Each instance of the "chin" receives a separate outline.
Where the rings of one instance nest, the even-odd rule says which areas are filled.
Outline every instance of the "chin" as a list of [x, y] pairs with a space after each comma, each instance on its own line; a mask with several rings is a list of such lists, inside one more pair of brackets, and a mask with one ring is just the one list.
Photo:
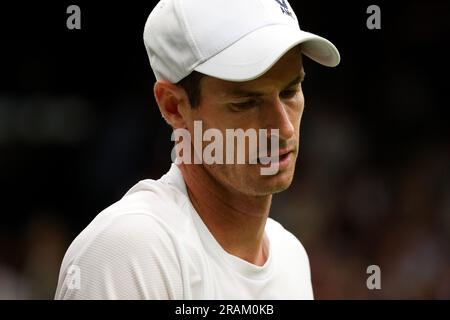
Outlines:
[[278, 193], [284, 191], [289, 188], [292, 183], [294, 174], [293, 170], [286, 170], [280, 172], [275, 175], [271, 176], [260, 176], [259, 182], [253, 186], [255, 194], [260, 196], [273, 194]]
[[208, 171], [214, 179], [227, 188], [236, 192], [252, 196], [265, 196], [281, 192], [287, 189], [291, 184], [294, 176], [295, 166], [293, 165], [280, 171], [273, 175], [260, 175], [260, 167], [252, 165], [249, 168], [247, 164], [246, 167], [241, 166], [237, 171], [235, 166], [232, 168], [225, 166], [208, 167]]

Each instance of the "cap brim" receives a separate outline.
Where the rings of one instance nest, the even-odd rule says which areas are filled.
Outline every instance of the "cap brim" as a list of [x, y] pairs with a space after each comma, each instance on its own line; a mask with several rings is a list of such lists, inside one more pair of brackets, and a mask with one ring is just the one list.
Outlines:
[[284, 54], [294, 47], [300, 44], [302, 53], [317, 62], [325, 66], [333, 67], [339, 64], [340, 60], [340, 56], [338, 50], [330, 41], [317, 35], [284, 25], [271, 25], [256, 30], [248, 34], [206, 61], [195, 67], [194, 70], [207, 75], [221, 79], [231, 81], [248, 81], [258, 78], [271, 68]]

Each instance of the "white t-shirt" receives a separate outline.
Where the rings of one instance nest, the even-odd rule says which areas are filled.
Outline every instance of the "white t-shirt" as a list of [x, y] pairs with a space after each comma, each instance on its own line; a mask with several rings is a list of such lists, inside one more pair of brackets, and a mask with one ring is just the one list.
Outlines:
[[173, 163], [168, 173], [158, 180], [143, 180], [130, 189], [123, 198], [100, 213], [78, 236], [69, 247], [62, 262], [55, 299], [313, 299], [313, 295], [308, 256], [300, 242], [277, 222], [268, 217], [265, 229], [265, 234], [268, 240], [268, 258], [264, 266], [257, 266], [226, 252], [215, 239], [191, 204], [181, 172]]

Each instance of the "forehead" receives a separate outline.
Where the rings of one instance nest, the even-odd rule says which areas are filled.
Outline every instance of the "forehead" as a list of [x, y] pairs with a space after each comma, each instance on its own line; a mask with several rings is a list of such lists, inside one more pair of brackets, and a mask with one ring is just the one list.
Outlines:
[[277, 61], [268, 71], [258, 78], [250, 81], [239, 82], [227, 81], [207, 76], [202, 81], [202, 88], [206, 91], [210, 90], [215, 93], [230, 94], [237, 91], [244, 90], [260, 90], [266, 88], [276, 88], [278, 89], [283, 88], [293, 80], [298, 77], [302, 78], [304, 74], [301, 51], [299, 47], [296, 47], [290, 50]]

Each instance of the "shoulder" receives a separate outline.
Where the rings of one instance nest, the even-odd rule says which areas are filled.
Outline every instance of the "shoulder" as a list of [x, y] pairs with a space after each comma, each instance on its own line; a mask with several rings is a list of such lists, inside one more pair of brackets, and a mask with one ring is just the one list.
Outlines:
[[292, 233], [288, 231], [279, 223], [270, 218], [267, 223], [267, 231], [271, 245], [271, 252], [276, 263], [277, 274], [279, 275], [278, 282], [285, 290], [286, 295], [296, 299], [313, 299], [313, 293], [309, 260], [306, 250], [300, 241]]
[[[182, 274], [183, 251], [180, 245], [178, 229], [182, 229], [182, 224], [187, 222], [183, 208], [183, 203], [177, 198], [176, 191], [154, 181], [129, 193], [120, 200], [100, 213], [78, 236], [70, 246], [66, 253], [61, 268], [56, 298], [65, 299], [176, 299], [183, 298]], [[67, 285], [70, 277], [69, 271], [73, 265], [81, 272], [80, 289], [70, 291]]]
[[126, 226], [133, 227], [154, 228], [155, 232], [162, 231], [168, 233], [179, 233], [180, 229], [183, 229], [183, 225], [188, 222], [190, 217], [187, 210], [188, 198], [182, 191], [172, 185], [165, 183], [160, 180], [148, 180], [141, 181], [131, 188], [121, 199], [104, 210], [94, 219], [91, 225], [102, 228], [109, 225], [117, 220], [121, 220], [121, 225]]
[[267, 230], [271, 244], [271, 245], [277, 249], [277, 253], [287, 258], [290, 257], [290, 259], [295, 257], [298, 263], [309, 266], [309, 260], [308, 255], [303, 245], [300, 241], [296, 236], [286, 229], [278, 222], [271, 218], [269, 218], [267, 222], [266, 230]]

